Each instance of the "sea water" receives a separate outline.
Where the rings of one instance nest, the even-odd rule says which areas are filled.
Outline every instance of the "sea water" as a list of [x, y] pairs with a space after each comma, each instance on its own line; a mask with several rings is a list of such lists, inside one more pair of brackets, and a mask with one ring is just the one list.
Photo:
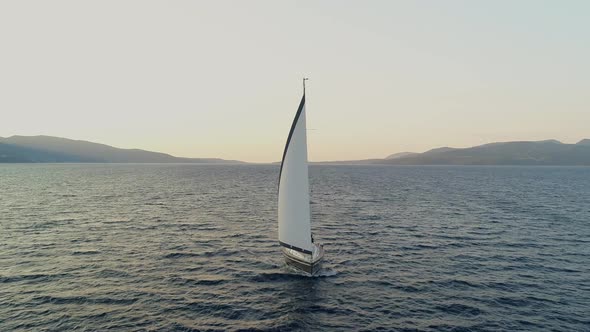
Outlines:
[[315, 240], [324, 244], [326, 251], [324, 267], [319, 277], [309, 277], [293, 272], [284, 264], [277, 238], [277, 165], [0, 164], [0, 331], [145, 331], [290, 330], [442, 331], [590, 331], [590, 167], [484, 167], [310, 166], [312, 225]]

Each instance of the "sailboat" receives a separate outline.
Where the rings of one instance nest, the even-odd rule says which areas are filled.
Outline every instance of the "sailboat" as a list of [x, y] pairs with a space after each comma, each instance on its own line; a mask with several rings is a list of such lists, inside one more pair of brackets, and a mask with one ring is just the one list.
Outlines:
[[303, 94], [289, 133], [283, 154], [280, 170], [278, 196], [278, 219], [279, 241], [287, 264], [295, 268], [310, 274], [315, 274], [321, 269], [321, 262], [324, 255], [323, 245], [315, 243], [311, 231], [311, 221], [307, 150], [307, 143], [305, 101], [305, 82], [308, 78], [303, 78]]

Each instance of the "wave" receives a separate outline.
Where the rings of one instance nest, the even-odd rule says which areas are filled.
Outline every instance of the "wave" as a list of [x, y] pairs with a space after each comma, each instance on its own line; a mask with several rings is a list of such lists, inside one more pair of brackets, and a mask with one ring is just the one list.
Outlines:
[[450, 303], [452, 304], [440, 305], [435, 308], [443, 313], [447, 314], [463, 316], [469, 316], [474, 317], [484, 313], [483, 310], [476, 307], [458, 303]]
[[37, 305], [46, 304], [95, 304], [118, 305], [129, 305], [134, 303], [139, 300], [136, 298], [96, 298], [84, 296], [66, 296], [62, 297], [56, 296], [40, 296], [36, 297], [33, 297], [32, 302]]
[[100, 251], [96, 250], [82, 250], [80, 251], [76, 251], [72, 252], [72, 255], [76, 256], [83, 255], [96, 255], [101, 253]]
[[72, 275], [68, 274], [60, 273], [62, 274], [29, 274], [9, 276], [0, 276], [0, 283], [11, 283], [25, 281], [48, 282], [54, 280], [70, 277]]

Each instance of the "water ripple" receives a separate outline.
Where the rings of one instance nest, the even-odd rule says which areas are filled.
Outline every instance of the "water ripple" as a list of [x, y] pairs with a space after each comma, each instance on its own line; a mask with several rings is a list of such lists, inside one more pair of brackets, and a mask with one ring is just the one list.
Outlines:
[[106, 331], [585, 331], [589, 330], [590, 276], [590, 168], [544, 167], [434, 167], [310, 166], [314, 237], [326, 245], [326, 260], [319, 276], [310, 277], [285, 266], [276, 239], [276, 193], [277, 165], [47, 165], [0, 165], [0, 331], [52, 331], [73, 330]]

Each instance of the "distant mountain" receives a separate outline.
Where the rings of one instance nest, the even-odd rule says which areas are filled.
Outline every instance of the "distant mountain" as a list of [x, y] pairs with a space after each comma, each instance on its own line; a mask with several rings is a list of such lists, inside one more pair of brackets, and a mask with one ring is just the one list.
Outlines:
[[214, 158], [185, 158], [175, 157], [168, 154], [135, 149], [121, 149], [106, 145], [85, 141], [47, 136], [13, 136], [6, 138], [0, 138], [0, 163], [5, 162], [85, 162], [112, 163], [242, 163], [237, 161]]
[[586, 165], [590, 166], [590, 145], [581, 144], [584, 140], [576, 144], [565, 144], [555, 140], [547, 140], [543, 141], [526, 141], [493, 143], [467, 148], [445, 148], [435, 149], [419, 154], [393, 159], [385, 159], [376, 163], [385, 164], [408, 165]]
[[369, 165], [553, 165], [590, 166], [590, 139], [585, 139], [575, 144], [565, 144], [555, 140], [533, 141], [501, 142], [492, 143], [468, 148], [456, 148], [444, 147], [432, 149], [423, 153], [404, 152], [391, 155], [383, 159], [374, 159], [322, 162], [317, 162], [313, 164]]
[[[345, 161], [320, 162], [315, 164], [373, 165], [377, 164], [396, 165], [578, 165], [590, 166], [590, 139], [584, 139], [575, 144], [565, 144], [555, 140], [533, 141], [503, 142], [492, 143], [468, 148], [452, 148], [448, 147], [436, 148], [423, 153], [404, 152], [391, 155], [383, 159], [373, 159]], [[6, 138], [0, 137], [0, 163], [63, 162], [131, 163], [243, 163], [238, 161], [215, 158], [182, 158], [163, 153], [153, 152], [137, 149], [122, 149], [102, 144], [49, 136], [13, 136]]]
[[388, 156], [384, 159], [397, 159], [402, 157], [406, 157], [408, 156], [418, 154], [414, 152], [398, 152], [400, 153], [396, 153]]
[[424, 153], [438, 153], [445, 152], [449, 151], [456, 150], [456, 148], [445, 147], [441, 147], [439, 148], [435, 148], [427, 151]]
[[5, 144], [0, 141], [0, 163], [18, 163], [41, 162], [82, 162], [82, 158], [61, 153], [51, 152], [9, 144]]
[[[310, 162], [311, 164], [332, 165], [367, 165], [382, 164], [385, 159], [366, 159], [362, 160], [358, 160], [336, 161], [328, 161]], [[278, 165], [281, 162], [277, 162]]]

